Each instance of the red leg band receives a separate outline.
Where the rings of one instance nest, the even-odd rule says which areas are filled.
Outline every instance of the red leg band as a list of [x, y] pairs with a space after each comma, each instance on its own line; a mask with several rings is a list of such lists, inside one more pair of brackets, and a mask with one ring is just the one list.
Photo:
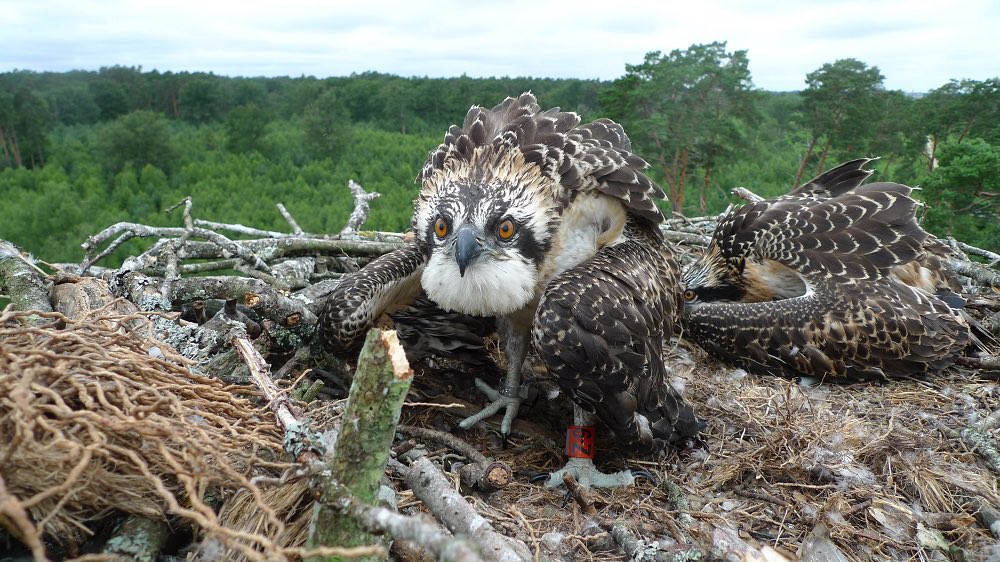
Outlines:
[[569, 426], [566, 439], [566, 455], [571, 458], [594, 458], [595, 444], [595, 428], [592, 426]]

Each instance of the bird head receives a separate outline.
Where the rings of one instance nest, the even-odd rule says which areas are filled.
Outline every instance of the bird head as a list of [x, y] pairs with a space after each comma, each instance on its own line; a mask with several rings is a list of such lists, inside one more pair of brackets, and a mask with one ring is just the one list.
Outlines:
[[744, 261], [735, 267], [726, 261], [717, 245], [712, 244], [707, 251], [688, 267], [684, 271], [682, 276], [683, 298], [686, 306], [696, 306], [703, 303], [716, 301], [737, 302], [743, 300], [746, 292], [745, 280], [742, 275], [745, 265]]
[[491, 109], [472, 106], [462, 127], [451, 126], [442, 144], [431, 152], [419, 176], [422, 188], [415, 205], [412, 228], [428, 260], [420, 279], [427, 296], [444, 309], [485, 316], [505, 315], [521, 309], [536, 299], [553, 269], [575, 263], [553, 265], [556, 249], [568, 254], [560, 230], [565, 213], [582, 193], [615, 201], [633, 217], [657, 225], [663, 217], [655, 202], [665, 194], [642, 171], [648, 163], [632, 153], [630, 141], [621, 126], [605, 118], [580, 126], [579, 115], [554, 108], [541, 111], [532, 93], [508, 99]]
[[483, 316], [505, 315], [524, 307], [536, 297], [539, 281], [539, 268], [550, 247], [559, 216], [550, 192], [552, 180], [544, 175], [538, 166], [525, 162], [519, 151], [505, 148], [505, 154], [492, 154], [490, 148], [483, 148], [469, 161], [456, 161], [426, 180], [414, 216], [413, 229], [428, 260], [422, 275], [422, 285], [429, 298], [445, 309]]

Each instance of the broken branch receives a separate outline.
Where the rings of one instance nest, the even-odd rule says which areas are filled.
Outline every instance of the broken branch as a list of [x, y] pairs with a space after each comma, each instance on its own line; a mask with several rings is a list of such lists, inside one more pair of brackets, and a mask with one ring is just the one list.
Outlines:
[[453, 487], [448, 479], [424, 456], [415, 460], [404, 473], [404, 480], [417, 497], [438, 517], [453, 534], [466, 537], [480, 547], [485, 559], [506, 562], [521, 562], [533, 559], [527, 545], [498, 533], [487, 520], [477, 513]]
[[375, 504], [379, 487], [404, 400], [414, 375], [394, 331], [382, 331], [373, 328], [368, 333], [358, 361], [357, 373], [352, 383], [335, 448], [325, 470], [314, 475], [322, 490], [321, 498], [314, 508], [307, 546], [325, 545], [358, 546], [371, 544], [377, 540], [360, 521], [348, 516], [336, 506], [347, 494], [366, 504]]

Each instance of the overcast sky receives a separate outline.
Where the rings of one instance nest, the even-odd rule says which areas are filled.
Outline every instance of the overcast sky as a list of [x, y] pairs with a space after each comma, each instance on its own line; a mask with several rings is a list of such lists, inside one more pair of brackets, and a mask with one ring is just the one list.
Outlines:
[[887, 88], [915, 92], [937, 88], [953, 78], [986, 79], [1000, 75], [1000, 0], [864, 0], [655, 1], [639, 3], [612, 0], [559, 2], [545, 0], [398, 2], [369, 0], [167, 1], [109, 0], [0, 0], [0, 70], [64, 71], [114, 65], [141, 66], [144, 70], [203, 71], [232, 76], [338, 76], [373, 70], [405, 76], [518, 76], [614, 79], [624, 74], [626, 63], [640, 63], [647, 51], [684, 49], [692, 44], [726, 40], [730, 51], [747, 49], [754, 86], [769, 90], [801, 90], [806, 74], [840, 58], [855, 58], [882, 70]]

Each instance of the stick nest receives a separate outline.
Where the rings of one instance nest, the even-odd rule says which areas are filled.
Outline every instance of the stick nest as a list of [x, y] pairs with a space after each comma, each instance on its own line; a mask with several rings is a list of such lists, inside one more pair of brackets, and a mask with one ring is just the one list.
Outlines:
[[[67, 556], [95, 530], [94, 522], [116, 511], [162, 520], [169, 513], [197, 529], [195, 535], [214, 538], [254, 559], [262, 559], [261, 553], [281, 551], [266, 537], [281, 535], [282, 525], [250, 479], [259, 471], [273, 472], [288, 466], [282, 463], [281, 435], [267, 412], [258, 412], [247, 388], [233, 387], [193, 373], [190, 365], [163, 344], [125, 334], [122, 326], [143, 316], [109, 316], [102, 310], [72, 321], [58, 314], [43, 315], [52, 322], [34, 327], [27, 325], [28, 314], [8, 309], [0, 314], [0, 466], [0, 526], [31, 549], [37, 559], [45, 559], [42, 537], [61, 542]], [[207, 496], [221, 500], [240, 488], [249, 490], [266, 522], [267, 534], [249, 537], [220, 525]]]

